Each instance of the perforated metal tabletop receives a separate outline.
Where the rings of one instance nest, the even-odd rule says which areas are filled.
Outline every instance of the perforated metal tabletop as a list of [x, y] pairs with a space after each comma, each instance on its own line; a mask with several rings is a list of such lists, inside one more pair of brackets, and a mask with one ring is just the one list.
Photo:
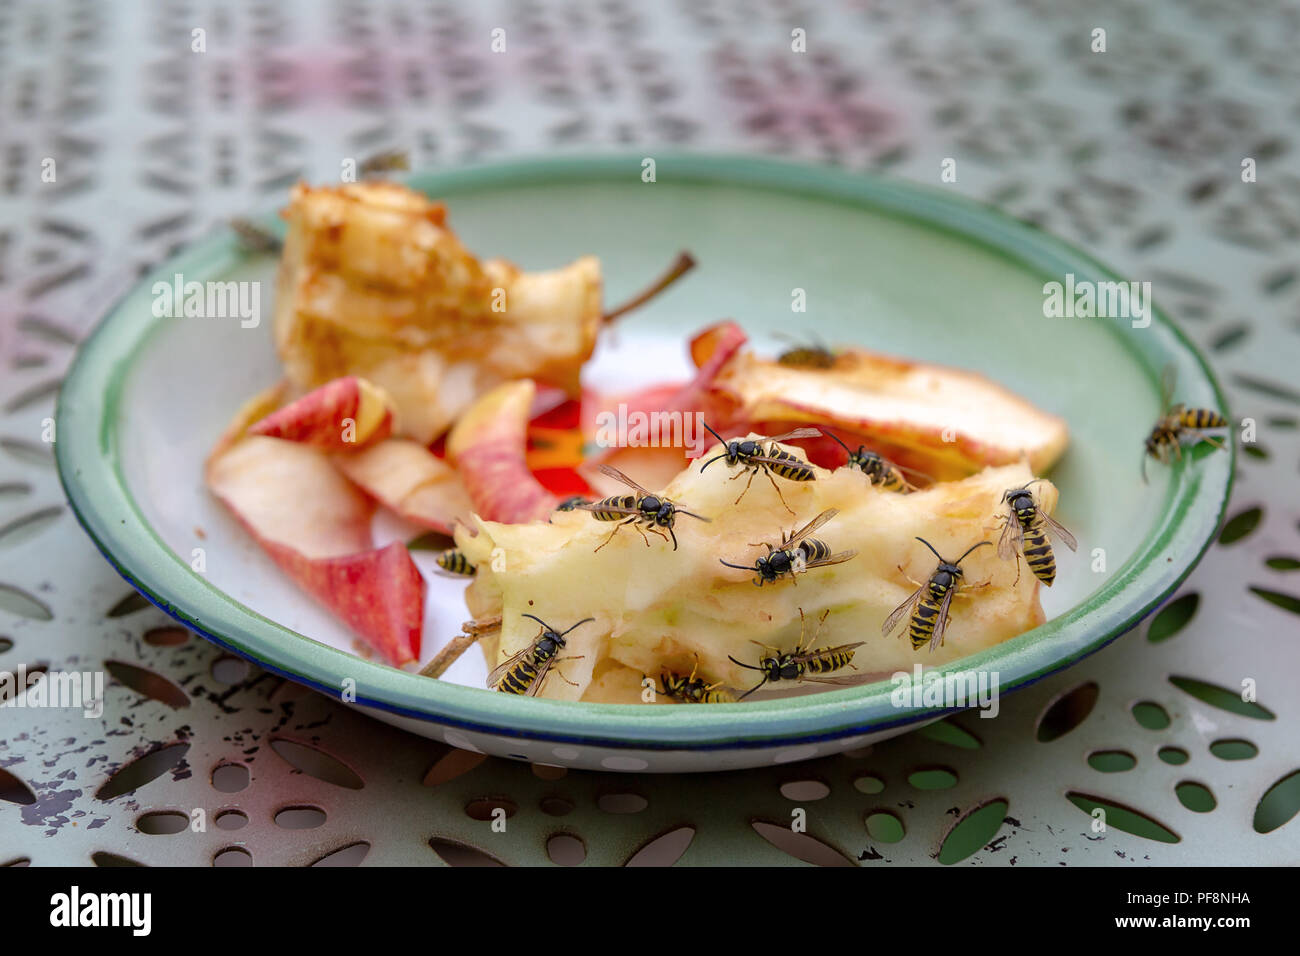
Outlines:
[[[1300, 391], [1295, 372], [1300, 353], [1299, 6], [1282, 2], [1064, 3], [530, 2], [123, 2], [0, 0], [0, 669], [103, 670], [110, 676], [101, 718], [52, 709], [0, 710], [0, 864], [265, 864], [622, 863], [654, 844], [638, 861], [1005, 865], [1300, 863], [1300, 495]], [[341, 158], [399, 146], [422, 168], [500, 157], [670, 147], [706, 151], [753, 151], [880, 171], [938, 186], [944, 159], [957, 159], [957, 190], [1074, 241], [1125, 275], [1152, 280], [1156, 299], [1208, 354], [1229, 395], [1233, 420], [1254, 419], [1223, 534], [1162, 614], [1091, 658], [1004, 700], [996, 721], [969, 714], [847, 756], [741, 773], [679, 777], [567, 772], [488, 758], [407, 735], [233, 658], [178, 627], [130, 591], [81, 531], [62, 497], [48, 440], [56, 390], [78, 342], [130, 281], [236, 211], [273, 209], [293, 181], [335, 179]], [[495, 28], [505, 29], [507, 53], [490, 52]], [[505, 833], [492, 828], [492, 807], [507, 809]], [[794, 811], [805, 812], [807, 834], [791, 834]], [[1107, 808], [1105, 832], [1093, 829], [1095, 806]]]

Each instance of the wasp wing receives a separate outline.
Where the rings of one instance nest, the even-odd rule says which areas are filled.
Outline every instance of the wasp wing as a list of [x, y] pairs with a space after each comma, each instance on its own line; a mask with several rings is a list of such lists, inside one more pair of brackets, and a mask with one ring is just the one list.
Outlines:
[[806, 571], [813, 568], [829, 566], [845, 562], [856, 556], [858, 552], [854, 549], [853, 549], [829, 555], [825, 558], [804, 563], [802, 567]]
[[943, 644], [943, 638], [949, 619], [949, 609], [954, 595], [957, 589], [955, 585], [948, 588], [941, 602], [937, 619], [930, 643], [931, 652]]
[[1023, 529], [1020, 522], [1012, 510], [1004, 518], [1004, 528], [999, 538], [997, 550], [998, 556], [1001, 560], [1010, 560], [1023, 546]]
[[780, 442], [795, 439], [799, 439], [817, 437], [822, 434], [819, 429], [810, 427], [802, 427], [788, 432], [770, 436], [764, 439], [765, 441]]
[[792, 660], [802, 663], [817, 658], [836, 654], [852, 650], [865, 645], [866, 642], [857, 642], [826, 648], [790, 654]]
[[643, 513], [637, 508], [612, 504], [608, 498], [603, 501], [575, 506], [575, 510], [584, 510], [595, 513], [604, 513], [639, 516]]
[[800, 682], [810, 682], [841, 686], [847, 686], [858, 685], [867, 682], [871, 679], [868, 675], [863, 674], [859, 675], [846, 675], [827, 677], [822, 677], [804, 676], [800, 678]]
[[1044, 520], [1048, 528], [1058, 536], [1062, 543], [1066, 545], [1071, 551], [1077, 551], [1077, 542], [1073, 534], [1048, 514], [1040, 510], [1040, 513]]
[[1168, 412], [1176, 386], [1176, 370], [1173, 364], [1168, 364], [1163, 367], [1161, 375], [1161, 402], [1162, 416]]
[[615, 468], [607, 464], [602, 464], [598, 466], [600, 471], [604, 474], [632, 488], [637, 491], [643, 496], [659, 497], [634, 481], [622, 472]]
[[925, 584], [916, 589], [909, 597], [892, 612], [882, 625], [882, 634], [886, 636], [893, 632], [900, 620], [910, 615], [921, 596], [923, 589], [929, 585]]
[[794, 547], [801, 541], [816, 531], [838, 514], [838, 509], [832, 508], [820, 513], [800, 529], [794, 532], [781, 543], [779, 550], [788, 550]]
[[550, 669], [556, 662], [556, 655], [553, 654], [540, 664], [537, 668], [536, 677], [530, 685], [525, 695], [529, 697], [536, 697], [545, 681]]
[[507, 673], [533, 651], [535, 644], [531, 643], [511, 656], [492, 670], [487, 677], [486, 686], [495, 689]]

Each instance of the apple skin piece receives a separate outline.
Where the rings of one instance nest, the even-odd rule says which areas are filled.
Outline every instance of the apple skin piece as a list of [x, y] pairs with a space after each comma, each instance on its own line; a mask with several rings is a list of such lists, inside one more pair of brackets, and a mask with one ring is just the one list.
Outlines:
[[[918, 663], [936, 666], [972, 654], [1031, 629], [1044, 621], [1038, 581], [1023, 567], [1017, 581], [1016, 562], [998, 560], [995, 547], [978, 548], [962, 564], [967, 584], [991, 583], [954, 600], [944, 645], [915, 651], [900, 629], [885, 637], [880, 632], [885, 618], [916, 589], [903, 573], [923, 582], [938, 562], [914, 537], [923, 536], [951, 560], [980, 540], [996, 540], [997, 524], [1005, 510], [1002, 494], [1034, 477], [1024, 463], [987, 469], [967, 478], [903, 496], [876, 488], [857, 470], [818, 470], [814, 482], [784, 482], [780, 489], [798, 517], [790, 518], [771, 486], [760, 475], [740, 506], [733, 504], [741, 486], [727, 469], [715, 467], [701, 474], [699, 460], [675, 477], [663, 493], [713, 521], [707, 524], [682, 517], [675, 523], [678, 551], [651, 535], [648, 549], [636, 530], [624, 528], [600, 552], [595, 550], [613, 528], [584, 512], [558, 513], [547, 523], [505, 525], [475, 519], [476, 527], [457, 529], [456, 543], [480, 569], [465, 596], [475, 618], [503, 615], [500, 640], [483, 645], [491, 667], [536, 638], [539, 627], [521, 614], [532, 613], [561, 630], [588, 616], [596, 619], [569, 634], [562, 674], [577, 687], [552, 676], [540, 696], [569, 700], [613, 700], [641, 703], [613, 665], [656, 676], [665, 665], [688, 672], [698, 653], [701, 675], [743, 691], [756, 684], [755, 673], [734, 665], [727, 656], [755, 665], [761, 652], [752, 639], [790, 651], [799, 640], [799, 608], [814, 622], [825, 609], [832, 611], [816, 646], [866, 641], [857, 650], [851, 675], [889, 675]], [[836, 551], [857, 550], [852, 559], [755, 588], [752, 573], [721, 566], [719, 559], [749, 565], [767, 551], [753, 542], [773, 544], [829, 507], [840, 512], [814, 535]], [[1047, 512], [1055, 507], [1057, 490], [1046, 480], [1033, 487]], [[818, 685], [780, 684], [778, 690], [826, 689]], [[499, 561], [486, 560], [497, 547]]]
[[373, 549], [370, 532], [373, 503], [336, 470], [325, 453], [311, 446], [253, 434], [227, 442], [209, 458], [205, 475], [209, 488], [289, 578], [347, 624], [391, 664], [399, 667], [419, 659], [426, 585], [405, 547], [398, 542], [381, 549]]
[[734, 355], [711, 381], [714, 395], [733, 407], [733, 422], [760, 423], [782, 432], [801, 425], [823, 425], [864, 437], [867, 446], [905, 450], [906, 463], [939, 480], [961, 477], [987, 466], [1010, 464], [1025, 458], [1036, 474], [1047, 470], [1063, 453], [1070, 439], [1064, 419], [1045, 412], [981, 375], [948, 367], [898, 359], [858, 349], [839, 350], [833, 369], [819, 370], [787, 367], [748, 351]]
[[387, 438], [393, 430], [393, 405], [382, 391], [366, 380], [355, 376], [345, 376], [313, 390], [273, 412], [248, 428], [249, 433], [306, 444], [329, 451], [357, 451]]
[[533, 381], [525, 379], [500, 385], [477, 400], [457, 422], [447, 438], [446, 453], [459, 473], [477, 514], [486, 520], [512, 523], [545, 520], [559, 504], [559, 498], [545, 489], [528, 469], [526, 462], [527, 431], [536, 390]]
[[298, 185], [282, 215], [289, 223], [278, 275], [273, 328], [276, 346], [289, 380], [299, 392], [313, 389], [341, 376], [360, 375], [384, 390], [394, 404], [397, 434], [430, 445], [479, 397], [503, 382], [529, 377], [578, 396], [580, 368], [592, 353], [601, 323], [602, 278], [599, 261], [590, 255], [554, 271], [524, 272], [504, 260], [480, 261], [468, 252], [447, 225], [444, 207], [393, 181], [369, 181], [322, 188]]
[[401, 517], [423, 527], [449, 535], [458, 520], [466, 520], [474, 507], [457, 471], [424, 446], [406, 439], [389, 438], [363, 450], [333, 456], [332, 462], [345, 476], [378, 502]]

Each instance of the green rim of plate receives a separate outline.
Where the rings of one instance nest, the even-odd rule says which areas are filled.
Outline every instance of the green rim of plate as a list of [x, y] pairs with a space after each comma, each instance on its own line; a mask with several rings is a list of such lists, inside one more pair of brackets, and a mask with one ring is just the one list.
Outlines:
[[[134, 502], [122, 473], [117, 432], [118, 408], [134, 355], [163, 319], [114, 307], [81, 347], [61, 390], [56, 415], [56, 459], [61, 480], [80, 523], [121, 575], [161, 609], [209, 639], [280, 674], [337, 697], [346, 680], [356, 680], [357, 703], [438, 724], [506, 737], [617, 749], [697, 751], [768, 748], [864, 735], [941, 716], [952, 710], [893, 705], [890, 682], [765, 702], [669, 708], [563, 702], [513, 696], [425, 678], [365, 660], [302, 636], [238, 603], [195, 572], [158, 537]], [[1226, 454], [1189, 453], [1173, 466], [1158, 522], [1130, 560], [1088, 600], [1028, 633], [933, 670], [939, 675], [974, 670], [998, 671], [1002, 693], [1025, 686], [1094, 652], [1138, 623], [1181, 583], [1214, 537], [1224, 515], [1234, 471], [1235, 446]], [[850, 171], [751, 157], [683, 154], [656, 156], [657, 180], [766, 190], [837, 201], [954, 234], [1047, 277], [1073, 272], [1079, 280], [1115, 281], [1121, 278], [1075, 248], [1030, 226], [949, 192]], [[640, 180], [642, 156], [521, 160], [420, 174], [406, 180], [411, 186], [439, 198], [510, 187]], [[1181, 387], [1198, 403], [1226, 410], [1225, 400], [1203, 356], [1158, 308], [1154, 308], [1151, 325], [1140, 335], [1122, 335], [1123, 344], [1142, 364], [1155, 390], [1162, 367], [1173, 364]], [[232, 233], [208, 237], [142, 281], [146, 286], [175, 274], [212, 275], [236, 265], [244, 255]], [[1134, 422], [1134, 468], [1149, 423]]]

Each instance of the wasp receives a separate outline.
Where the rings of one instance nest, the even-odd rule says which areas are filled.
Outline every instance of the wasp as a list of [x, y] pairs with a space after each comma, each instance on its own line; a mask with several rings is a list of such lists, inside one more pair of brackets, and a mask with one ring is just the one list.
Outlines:
[[724, 452], [705, 462], [701, 469], [701, 474], [713, 462], [723, 460], [730, 466], [740, 465], [743, 469], [730, 480], [735, 480], [748, 473], [749, 479], [734, 504], [739, 504], [749, 489], [755, 476], [761, 472], [766, 475], [789, 513], [793, 515], [773, 477], [775, 475], [791, 481], [803, 482], [815, 480], [815, 472], [812, 465], [779, 447], [779, 442], [792, 439], [816, 437], [819, 433], [816, 428], [802, 428], [760, 440], [741, 439], [725, 440], [705, 422], [704, 426], [723, 446]]
[[[948, 562], [924, 539], [917, 537], [939, 560], [939, 565], [926, 582], [920, 583], [916, 591], [890, 614], [882, 626], [882, 634], [889, 635], [904, 617], [910, 616], [908, 633], [914, 649], [918, 650], [928, 642], [932, 651], [943, 644], [943, 638], [949, 619], [949, 608], [953, 597], [958, 591], [963, 573], [958, 565], [979, 546], [992, 545], [990, 541], [981, 541], [971, 547], [956, 562]], [[986, 584], [967, 586], [971, 588], [984, 587]]]
[[435, 560], [438, 566], [450, 574], [460, 576], [474, 576], [476, 572], [476, 567], [461, 550], [453, 548], [439, 553]]
[[579, 495], [575, 495], [566, 498], [559, 502], [555, 509], [556, 511], [569, 512], [577, 509], [582, 505], [591, 503], [589, 498]]
[[374, 154], [362, 160], [358, 167], [358, 173], [363, 177], [370, 177], [382, 173], [392, 171], [404, 171], [410, 169], [409, 153], [405, 150], [399, 149], [390, 149]]
[[541, 619], [531, 614], [522, 614], [541, 624], [542, 631], [533, 642], [494, 668], [487, 678], [487, 685], [501, 692], [527, 696], [537, 696], [552, 666], [566, 660], [581, 659], [582, 655], [561, 658], [556, 655], [567, 645], [563, 637], [580, 626], [595, 619], [591, 617], [580, 621], [563, 632], [557, 632]]
[[283, 241], [279, 236], [246, 218], [236, 218], [230, 220], [228, 224], [236, 234], [241, 245], [250, 252], [261, 253], [277, 253], [283, 248]]
[[664, 670], [661, 675], [662, 693], [679, 703], [728, 703], [737, 701], [735, 695], [720, 682], [708, 683], [703, 678], [697, 678], [698, 656], [695, 665], [687, 678], [668, 670]]
[[778, 335], [777, 337], [791, 342], [792, 346], [779, 354], [776, 359], [777, 363], [785, 367], [823, 370], [831, 368], [836, 364], [836, 354], [819, 341], [815, 341], [811, 344], [800, 342], [788, 336]]
[[848, 455], [846, 466], [860, 471], [868, 477], [872, 485], [891, 491], [907, 493], [917, 490], [917, 486], [907, 479], [908, 475], [928, 480], [928, 476], [895, 464], [877, 453], [861, 445], [854, 451], [836, 435], [822, 427], [821, 433], [831, 438], [843, 448]]
[[1229, 423], [1224, 416], [1210, 409], [1187, 408], [1181, 403], [1170, 405], [1175, 386], [1175, 374], [1172, 366], [1166, 366], [1162, 375], [1162, 413], [1145, 442], [1144, 454], [1142, 460], [1142, 481], [1147, 482], [1146, 461], [1148, 456], [1167, 464], [1171, 453], [1181, 460], [1182, 439], [1190, 435], [1198, 441], [1207, 441], [1221, 449], [1225, 446], [1219, 439], [1203, 434], [1205, 430], [1227, 428]]
[[[773, 653], [761, 656], [757, 667], [745, 664], [728, 655], [732, 662], [743, 668], [761, 671], [764, 675], [760, 682], [739, 698], [744, 699], [767, 683], [785, 680], [844, 685], [858, 682], [854, 678], [821, 676], [852, 666], [852, 660], [857, 648], [866, 642], [859, 642], [831, 647], [805, 649], [806, 619], [800, 607], [801, 629], [800, 641], [793, 652], [783, 653], [769, 645], [758, 644]], [[819, 620], [817, 631], [812, 640], [819, 634], [830, 611], [826, 609]]]
[[796, 574], [816, 567], [828, 566], [845, 562], [857, 554], [856, 549], [832, 554], [830, 547], [820, 540], [814, 539], [809, 536], [834, 517], [839, 511], [832, 508], [822, 512], [797, 531], [793, 532], [774, 549], [770, 544], [765, 544], [768, 554], [758, 558], [754, 566], [746, 566], [720, 561], [725, 566], [757, 573], [754, 584], [761, 587], [765, 583], [774, 583], [784, 575], [789, 575], [797, 585]]
[[641, 525], [647, 525], [651, 531], [667, 539], [671, 536], [673, 551], [677, 550], [677, 541], [673, 528], [677, 514], [682, 514], [707, 522], [712, 520], [686, 510], [667, 498], [650, 492], [610, 465], [600, 465], [600, 471], [633, 489], [636, 494], [610, 496], [596, 502], [573, 505], [578, 509], [590, 511], [597, 520], [621, 522], [595, 551], [604, 547], [624, 525], [631, 524], [639, 531], [649, 547], [650, 542]]
[[1047, 586], [1052, 586], [1056, 573], [1056, 563], [1049, 537], [1049, 531], [1055, 534], [1072, 551], [1077, 551], [1077, 542], [1073, 535], [1052, 517], [1040, 508], [1029, 486], [1043, 479], [1035, 479], [1024, 486], [1006, 491], [1001, 502], [1009, 504], [1010, 510], [1004, 518], [1004, 527], [998, 542], [997, 553], [1004, 561], [1016, 555], [1019, 581], [1019, 552], [1023, 554], [1032, 574]]

